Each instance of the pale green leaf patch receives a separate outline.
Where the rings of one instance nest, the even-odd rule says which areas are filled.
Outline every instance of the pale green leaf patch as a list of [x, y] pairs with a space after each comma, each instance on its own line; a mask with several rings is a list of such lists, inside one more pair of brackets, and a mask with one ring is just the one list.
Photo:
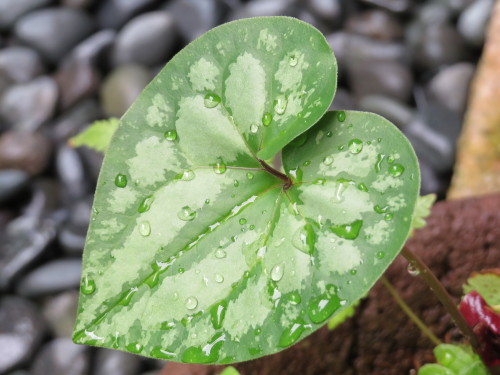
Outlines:
[[472, 291], [476, 291], [478, 293], [483, 297], [487, 304], [491, 306], [498, 311], [500, 311], [500, 269], [492, 269], [472, 274], [472, 276], [468, 278], [467, 283], [463, 287], [465, 293], [468, 293]]
[[[330, 112], [325, 115], [336, 88], [336, 61], [323, 36], [311, 26], [292, 18], [272, 17], [242, 20], [220, 26], [191, 43], [168, 63], [125, 114], [106, 154], [99, 179], [85, 251], [79, 311], [73, 340], [78, 343], [107, 347], [171, 361], [226, 364], [264, 356], [289, 347], [326, 323], [333, 315], [342, 313], [364, 296], [396, 256], [409, 235], [420, 179], [415, 153], [401, 133], [385, 119], [372, 114], [357, 112]], [[283, 149], [283, 170], [277, 171], [264, 162]]]
[[100, 152], [105, 152], [109, 145], [112, 137], [119, 125], [119, 120], [115, 118], [108, 118], [110, 119], [95, 121], [83, 131], [70, 139], [69, 142], [72, 147], [78, 147], [85, 146]]
[[423, 228], [427, 225], [426, 218], [430, 215], [432, 207], [434, 204], [437, 198], [435, 194], [430, 194], [423, 196], [419, 196], [415, 209], [412, 221], [412, 233], [417, 229]]

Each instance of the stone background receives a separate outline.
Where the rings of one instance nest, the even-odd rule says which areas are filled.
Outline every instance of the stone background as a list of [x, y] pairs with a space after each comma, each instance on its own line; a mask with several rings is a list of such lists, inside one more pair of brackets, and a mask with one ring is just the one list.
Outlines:
[[18, 375], [155, 374], [164, 363], [118, 352], [73, 345], [69, 339], [75, 315], [81, 266], [81, 256], [91, 208], [92, 196], [102, 157], [87, 149], [71, 149], [66, 141], [94, 120], [114, 116], [121, 116], [141, 90], [172, 56], [187, 43], [218, 24], [243, 17], [270, 15], [287, 15], [297, 17], [316, 26], [323, 32], [334, 49], [340, 66], [338, 92], [332, 107], [340, 109], [359, 109], [379, 113], [394, 122], [411, 140], [420, 159], [423, 179], [422, 194], [434, 192], [443, 198], [449, 185], [470, 84], [483, 47], [487, 23], [494, 1], [486, 0], [147, 0], [0, 0], [0, 374]]

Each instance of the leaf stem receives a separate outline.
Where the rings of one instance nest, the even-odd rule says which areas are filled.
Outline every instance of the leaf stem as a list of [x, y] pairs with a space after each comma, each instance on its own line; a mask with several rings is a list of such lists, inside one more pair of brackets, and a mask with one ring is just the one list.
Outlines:
[[473, 332], [461, 314], [451, 297], [442, 284], [424, 262], [415, 254], [406, 247], [404, 247], [401, 252], [402, 256], [406, 258], [410, 264], [418, 270], [420, 275], [450, 315], [452, 319], [461, 332], [466, 337], [473, 348], [478, 354], [479, 344]]
[[411, 309], [402, 298], [397, 291], [385, 276], [382, 276], [380, 280], [397, 303], [403, 311], [408, 317], [421, 331], [426, 336], [436, 345], [440, 345], [442, 343], [434, 334], [429, 328]]
[[292, 187], [293, 183], [289, 176], [277, 170], [270, 166], [264, 161], [259, 159], [259, 162], [267, 172], [280, 179], [284, 182], [283, 189], [287, 190]]

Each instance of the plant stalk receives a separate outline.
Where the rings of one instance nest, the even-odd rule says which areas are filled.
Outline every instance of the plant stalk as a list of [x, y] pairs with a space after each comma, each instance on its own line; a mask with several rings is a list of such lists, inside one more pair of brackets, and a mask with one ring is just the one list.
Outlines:
[[259, 159], [259, 162], [265, 170], [276, 177], [280, 179], [284, 182], [283, 189], [286, 190], [292, 187], [293, 184], [289, 176], [277, 170], [270, 166], [264, 161]]
[[397, 303], [403, 311], [409, 318], [421, 331], [425, 335], [436, 345], [440, 345], [442, 343], [434, 334], [429, 328], [411, 309], [405, 302], [401, 297], [397, 291], [385, 276], [382, 276], [380, 280]]
[[409, 261], [411, 265], [416, 267], [420, 275], [450, 315], [452, 319], [461, 332], [468, 340], [474, 350], [478, 353], [479, 344], [472, 330], [463, 317], [449, 294], [441, 283], [434, 274], [420, 258], [406, 247], [404, 247], [400, 253]]

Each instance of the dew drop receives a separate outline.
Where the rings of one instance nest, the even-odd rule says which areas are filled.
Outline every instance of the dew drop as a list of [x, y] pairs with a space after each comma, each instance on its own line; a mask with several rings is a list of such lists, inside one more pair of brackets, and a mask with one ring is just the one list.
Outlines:
[[180, 175], [180, 179], [183, 181], [190, 181], [194, 179], [195, 177], [195, 173], [191, 170], [187, 169]]
[[288, 347], [292, 345], [299, 340], [300, 336], [302, 335], [305, 330], [305, 322], [302, 318], [298, 318], [297, 320], [293, 322], [290, 326], [283, 331], [280, 337], [278, 344], [279, 347], [284, 348]]
[[312, 161], [308, 160], [304, 162], [303, 165], [305, 167], [309, 166], [310, 164], [311, 166], [311, 162]]
[[262, 124], [267, 127], [268, 126], [271, 124], [272, 120], [272, 115], [269, 113], [267, 112], [263, 114], [262, 120]]
[[257, 336], [261, 334], [262, 332], [261, 328], [257, 328], [254, 330], [254, 334]]
[[198, 305], [198, 300], [195, 298], [197, 297], [190, 296], [192, 297], [188, 297], [185, 302], [185, 305], [188, 310], [194, 310]]
[[326, 183], [326, 179], [322, 178], [319, 178], [315, 180], [314, 181], [313, 183], [317, 185], [324, 185]]
[[332, 164], [333, 162], [333, 157], [329, 156], [327, 156], [323, 159], [323, 163], [328, 166]]
[[224, 249], [218, 248], [215, 252], [215, 257], [219, 259], [221, 259], [225, 258], [227, 254], [226, 253]]
[[164, 134], [165, 139], [169, 141], [175, 141], [177, 138], [177, 132], [174, 130], [167, 130]]
[[332, 131], [328, 131], [326, 134], [326, 138], [327, 136], [328, 138], [332, 137], [333, 133]]
[[379, 205], [375, 205], [377, 206], [374, 206], [374, 211], [379, 214], [383, 214], [388, 212], [389, 208], [388, 206], [380, 207]]
[[222, 328], [223, 323], [225, 316], [225, 315], [227, 308], [227, 304], [226, 300], [216, 304], [210, 309], [211, 321], [214, 328], [214, 329], [218, 329]]
[[250, 127], [250, 131], [252, 134], [256, 134], [257, 133], [259, 129], [258, 125], [254, 124], [253, 123]]
[[298, 62], [298, 58], [296, 56], [292, 55], [291, 57], [290, 55], [289, 61], [289, 65], [293, 67], [297, 66]]
[[234, 180], [233, 184], [235, 188], [236, 187], [239, 187], [239, 181], [238, 180]]
[[311, 298], [308, 305], [308, 313], [309, 317], [313, 323], [318, 324], [322, 323], [327, 320], [330, 316], [342, 306], [346, 302], [339, 298], [337, 294], [338, 288], [333, 285], [327, 285], [327, 291], [319, 296]]
[[242, 225], [243, 225], [247, 223], [247, 219], [243, 218], [240, 218], [239, 220], [239, 224]]
[[225, 173], [227, 169], [226, 165], [222, 162], [217, 162], [213, 167], [214, 172], [217, 174], [223, 174]]
[[181, 274], [183, 274], [185, 272], [185, 268], [181, 267], [178, 269], [178, 273]]
[[391, 175], [394, 177], [398, 177], [402, 175], [405, 169], [401, 164], [394, 164], [390, 165], [388, 170], [390, 175]]
[[364, 192], [368, 192], [368, 190], [367, 186], [363, 183], [359, 183], [357, 186], [359, 190]]
[[246, 176], [248, 180], [252, 180], [254, 178], [254, 174], [250, 172], [249, 171], [246, 175]]
[[416, 266], [415, 263], [411, 262], [409, 263], [408, 264], [407, 269], [408, 273], [412, 276], [417, 276], [421, 273], [420, 272]]
[[205, 204], [208, 204], [206, 205], [210, 204], [210, 199], [206, 199], [205, 202]]
[[270, 274], [272, 280], [275, 281], [280, 281], [282, 278], [284, 274], [284, 265], [282, 265], [278, 264], [273, 267]]
[[346, 113], [343, 111], [339, 111], [337, 114], [337, 118], [339, 122], [344, 122], [346, 118]]
[[214, 278], [217, 283], [221, 283], [224, 282], [224, 277], [220, 274], [216, 273], [218, 274], [215, 274]]
[[395, 158], [391, 155], [387, 157], [387, 161], [390, 165], [391, 164], [395, 161]]
[[362, 151], [363, 147], [363, 143], [361, 140], [357, 139], [353, 139], [349, 141], [348, 145], [349, 151], [353, 154], [358, 154]]
[[83, 294], [88, 295], [92, 294], [95, 292], [96, 288], [95, 282], [93, 279], [89, 279], [86, 275], [82, 280], [81, 291]]
[[387, 221], [392, 221], [392, 220], [394, 216], [394, 214], [392, 213], [387, 213], [386, 215], [385, 213], [384, 220]]
[[139, 233], [144, 237], [146, 237], [150, 235], [151, 233], [151, 227], [149, 222], [148, 221], [144, 221], [139, 224]]
[[358, 236], [361, 228], [363, 224], [363, 220], [357, 220], [353, 222], [348, 224], [338, 225], [331, 226], [330, 228], [333, 233], [342, 238], [350, 240], [355, 240]]
[[126, 175], [122, 174], [117, 174], [115, 178], [115, 185], [120, 188], [124, 188], [126, 187], [128, 182], [127, 179]]
[[168, 350], [163, 349], [163, 348], [159, 346], [153, 348], [150, 354], [151, 357], [161, 359], [166, 360], [170, 359], [175, 358], [176, 354], [175, 353]]
[[276, 113], [280, 115], [284, 114], [288, 103], [287, 104], [287, 99], [283, 96], [278, 96], [274, 103], [274, 108]]
[[385, 157], [385, 155], [383, 154], [378, 154], [377, 159], [375, 166], [375, 170], [378, 174], [381, 170], [381, 165]]
[[306, 224], [305, 226], [298, 229], [293, 236], [292, 241], [292, 245], [299, 250], [307, 254], [311, 254], [314, 252], [314, 248], [316, 240], [316, 235], [313, 228], [312, 224]]
[[138, 212], [141, 213], [143, 213], [149, 210], [154, 200], [154, 197], [152, 196], [146, 196], [140, 204], [138, 208]]
[[385, 252], [381, 251], [380, 251], [376, 253], [376, 257], [379, 259], [383, 259], [385, 256], [386, 255]]
[[221, 101], [221, 99], [217, 94], [213, 93], [207, 93], [204, 98], [204, 103], [205, 107], [209, 108], [213, 108], [217, 106]]
[[178, 214], [179, 215], [177, 215], [180, 220], [187, 221], [191, 221], [195, 219], [196, 215], [196, 211], [195, 211], [188, 206], [184, 206]]
[[251, 224], [249, 227], [250, 230], [254, 230], [255, 229], [255, 225]]
[[143, 345], [142, 345], [138, 343], [133, 343], [126, 345], [126, 349], [131, 352], [137, 354], [141, 353], [143, 349]]
[[301, 297], [299, 293], [297, 292], [291, 292], [288, 296], [288, 300], [291, 304], [296, 305], [297, 305], [301, 303]]

